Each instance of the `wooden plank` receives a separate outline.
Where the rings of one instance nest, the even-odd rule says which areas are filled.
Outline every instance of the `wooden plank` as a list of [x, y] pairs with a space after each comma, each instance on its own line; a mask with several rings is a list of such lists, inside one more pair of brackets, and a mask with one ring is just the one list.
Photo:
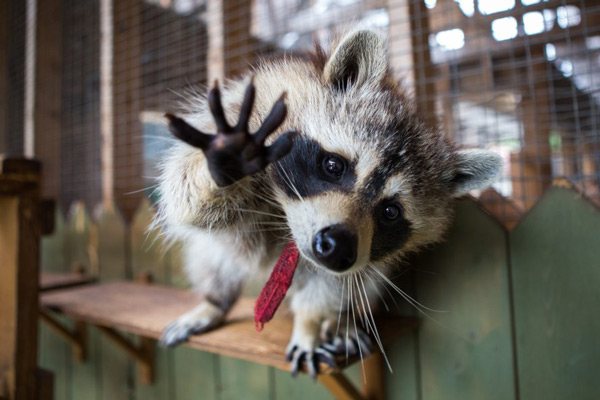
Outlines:
[[[217, 355], [195, 350], [184, 346], [180, 346], [173, 351], [173, 385], [175, 394], [174, 398], [178, 400], [196, 400], [200, 394], [208, 400], [216, 399], [220, 384], [218, 379], [220, 375], [218, 370], [220, 357]], [[186, 287], [189, 285], [184, 275], [180, 245], [175, 245], [168, 251], [169, 269], [169, 283], [178, 287]]]
[[[40, 352], [39, 356], [40, 366], [54, 373], [54, 398], [59, 399], [66, 399], [70, 397], [71, 363], [73, 358], [70, 353], [70, 345], [46, 324], [40, 320]], [[41, 256], [40, 291], [44, 290], [42, 282], [46, 281], [46, 287], [50, 287], [57, 283], [53, 278], [48, 281], [48, 277], [68, 275], [64, 271], [69, 269], [65, 261], [64, 243], [65, 239], [65, 223], [60, 212], [56, 212], [56, 229], [52, 235], [42, 237], [41, 244]], [[59, 316], [58, 321], [68, 326], [72, 323], [69, 318]]]
[[[81, 201], [73, 204], [66, 221], [65, 242], [65, 263], [71, 270], [83, 268], [87, 274], [97, 276], [97, 251], [98, 247], [97, 238], [97, 227], [87, 214], [85, 206]], [[98, 400], [101, 392], [100, 379], [101, 365], [100, 361], [101, 347], [99, 333], [94, 329], [87, 328], [86, 361], [83, 363], [73, 363], [71, 374], [71, 389], [72, 399], [91, 400]]]
[[447, 241], [416, 259], [414, 266], [430, 272], [416, 273], [416, 293], [419, 302], [428, 307], [446, 312], [426, 311], [430, 318], [423, 318], [418, 337], [420, 373], [420, 391], [423, 399], [515, 399], [515, 387], [513, 368], [508, 270], [508, 257], [506, 253], [506, 232], [499, 224], [479, 209], [474, 202], [466, 201], [458, 204], [455, 222], [446, 236]]
[[[152, 338], [159, 338], [167, 323], [199, 303], [201, 297], [193, 292], [156, 285], [144, 285], [126, 282], [116, 282], [104, 284], [81, 287], [42, 294], [42, 303], [49, 308], [96, 324], [110, 327]], [[262, 332], [256, 332], [253, 319], [253, 310], [254, 298], [243, 298], [236, 305], [231, 312], [224, 326], [216, 330], [192, 337], [186, 345], [203, 350], [269, 365], [284, 370], [288, 370], [289, 365], [285, 358], [285, 349], [291, 333], [292, 323], [290, 316], [283, 309]], [[396, 317], [378, 319], [378, 324], [382, 338], [386, 342], [402, 333], [415, 328], [415, 320]], [[332, 369], [323, 363], [322, 370], [328, 373]], [[154, 307], [148, 307], [149, 301]], [[350, 365], [357, 360], [350, 360]], [[245, 341], [239, 341], [242, 336]]]
[[599, 263], [600, 255], [600, 212], [593, 206], [580, 198], [579, 194], [564, 188], [552, 188], [513, 231], [510, 236], [515, 314], [515, 324], [520, 393], [520, 399], [597, 399], [600, 392], [600, 381], [597, 374], [600, 358], [600, 322], [598, 318], [600, 275]]
[[112, 171], [103, 171], [104, 174], [112, 174], [114, 187], [114, 201], [126, 221], [130, 222], [144, 195], [141, 191], [143, 183], [143, 134], [140, 120], [142, 79], [141, 72], [142, 50], [143, 46], [142, 37], [142, 3], [138, 0], [121, 0], [113, 3], [113, 74], [112, 78], [113, 102], [113, 151], [114, 162]]
[[0, 1], [0, 154], [6, 153], [7, 149], [6, 143], [7, 139], [7, 124], [8, 102], [8, 89], [9, 71], [8, 67], [9, 29], [9, 1]]
[[[3, 382], [0, 395], [11, 398], [26, 399], [34, 399], [36, 395], [36, 380], [38, 345], [38, 328], [37, 324], [38, 310], [37, 292], [39, 267], [40, 236], [39, 215], [39, 186], [35, 184], [14, 195], [3, 195], [0, 199], [0, 262], [1, 267], [0, 292], [0, 358], [0, 378]], [[14, 178], [19, 181], [18, 177], [0, 175], [0, 181], [9, 181]], [[0, 160], [2, 167], [10, 164], [5, 160]], [[27, 167], [28, 161], [16, 162]]]
[[35, 157], [44, 164], [44, 178], [42, 184], [42, 193], [44, 197], [55, 198], [59, 197], [60, 160], [62, 96], [61, 87], [62, 81], [63, 9], [63, 0], [46, 0], [37, 2], [35, 70], [33, 127], [35, 151]]
[[[100, 281], [113, 281], [118, 279], [131, 278], [131, 271], [128, 262], [128, 248], [130, 244], [130, 235], [120, 215], [113, 209], [102, 209], [98, 221], [98, 254]], [[133, 378], [133, 363], [123, 351], [117, 347], [108, 338], [101, 336], [100, 346], [101, 350], [100, 360], [101, 368], [99, 379], [101, 380], [101, 399], [111, 400], [128, 399], [132, 390], [130, 383]], [[95, 301], [101, 304], [116, 300], [121, 304], [115, 303], [116, 308], [112, 311], [117, 313], [119, 308], [124, 308], [129, 301], [129, 293], [124, 292], [125, 297], [116, 298], [116, 293], [110, 293], [95, 297]]]
[[[168, 269], [164, 246], [161, 239], [159, 230], [148, 231], [154, 216], [154, 210], [146, 198], [141, 202], [138, 210], [134, 216], [131, 228], [131, 263], [134, 277], [144, 273], [149, 273], [153, 282], [166, 284], [168, 277]], [[154, 399], [159, 400], [173, 398], [171, 383], [170, 379], [173, 375], [173, 353], [163, 347], [156, 346], [155, 361], [155, 371], [154, 382], [150, 385], [144, 384], [140, 376], [140, 370], [136, 374], [135, 393], [137, 398], [150, 400]]]
[[40, 272], [40, 285], [39, 287], [40, 291], [45, 291], [61, 289], [69, 287], [92, 283], [96, 280], [95, 278], [82, 273], [48, 272]]

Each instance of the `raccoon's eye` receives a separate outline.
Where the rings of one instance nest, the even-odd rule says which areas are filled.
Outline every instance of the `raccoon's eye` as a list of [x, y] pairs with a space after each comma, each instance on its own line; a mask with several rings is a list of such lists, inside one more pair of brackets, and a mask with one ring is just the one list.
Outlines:
[[393, 221], [397, 219], [400, 215], [400, 208], [396, 205], [387, 205], [384, 210], [384, 214], [385, 218], [389, 221]]
[[334, 156], [327, 156], [323, 159], [323, 163], [322, 165], [324, 170], [327, 174], [332, 176], [338, 179], [344, 172], [345, 168], [345, 164], [343, 160], [338, 157]]

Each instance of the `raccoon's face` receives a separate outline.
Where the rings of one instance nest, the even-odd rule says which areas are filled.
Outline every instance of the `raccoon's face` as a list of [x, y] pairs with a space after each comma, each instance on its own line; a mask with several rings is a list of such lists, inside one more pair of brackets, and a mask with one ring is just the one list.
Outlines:
[[495, 154], [479, 150], [456, 151], [453, 146], [440, 132], [425, 128], [407, 106], [406, 100], [391, 81], [387, 69], [385, 48], [378, 35], [370, 31], [355, 31], [344, 38], [314, 78], [303, 77], [303, 90], [291, 90], [290, 97], [290, 117], [294, 126], [301, 134], [296, 140], [292, 152], [273, 166], [278, 198], [286, 214], [289, 227], [301, 253], [315, 265], [335, 274], [346, 273], [395, 260], [407, 252], [439, 239], [448, 223], [451, 212], [451, 199], [473, 189], [488, 185], [499, 173], [501, 161]]

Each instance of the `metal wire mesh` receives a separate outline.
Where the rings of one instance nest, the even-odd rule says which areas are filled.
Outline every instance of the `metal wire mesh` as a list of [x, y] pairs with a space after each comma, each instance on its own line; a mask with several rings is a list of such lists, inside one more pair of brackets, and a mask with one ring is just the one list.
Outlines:
[[[390, 60], [394, 73], [414, 95], [419, 109], [428, 122], [437, 125], [463, 145], [491, 148], [501, 153], [507, 163], [502, 180], [494, 187], [499, 194], [483, 193], [480, 200], [502, 219], [512, 223], [528, 210], [556, 177], [565, 176], [593, 200], [600, 203], [600, 139], [598, 131], [600, 40], [600, 1], [570, 0], [267, 0], [244, 1], [170, 0], [62, 0], [58, 25], [61, 30], [60, 57], [60, 129], [53, 132], [35, 132], [35, 137], [45, 134], [60, 142], [60, 157], [52, 165], [60, 170], [56, 192], [65, 208], [74, 200], [84, 200], [90, 207], [113, 198], [126, 216], [131, 215], [142, 197], [151, 193], [156, 161], [168, 143], [161, 114], [174, 108], [180, 94], [218, 78], [236, 76], [258, 59], [285, 54], [302, 54], [317, 40], [326, 42], [341, 25], [359, 23], [387, 34]], [[4, 26], [0, 33], [0, 89], [4, 119], [0, 133], [0, 151], [17, 154], [24, 152], [25, 99], [27, 51], [26, 41], [28, 9], [37, 2], [13, 1], [2, 9]], [[37, 26], [37, 53], [44, 44], [43, 27]], [[44, 149], [36, 148], [37, 156], [44, 160]], [[42, 3], [38, 2], [38, 22]], [[44, 71], [40, 64], [35, 71]]]

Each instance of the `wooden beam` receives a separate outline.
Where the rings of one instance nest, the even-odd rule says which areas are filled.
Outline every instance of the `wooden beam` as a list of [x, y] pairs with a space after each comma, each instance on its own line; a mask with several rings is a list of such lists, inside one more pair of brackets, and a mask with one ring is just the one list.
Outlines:
[[0, 154], [5, 153], [6, 152], [8, 101], [8, 47], [8, 35], [9, 1], [0, 1]]
[[12, 399], [35, 399], [37, 395], [37, 375], [38, 307], [38, 285], [40, 229], [38, 224], [39, 214], [39, 164], [26, 160], [0, 160], [0, 266], [0, 351], [0, 395]]
[[44, 0], [37, 2], [36, 43], [34, 90], [34, 110], [33, 121], [34, 149], [35, 157], [42, 162], [44, 170], [44, 178], [42, 182], [42, 196], [55, 199], [59, 197], [60, 179], [60, 165], [61, 125], [62, 107], [61, 103], [62, 95], [62, 52], [63, 34], [62, 30], [63, 0]]
[[211, 22], [208, 26], [209, 45], [207, 61], [208, 65], [208, 81], [210, 85], [216, 79], [221, 79], [234, 76], [244, 71], [253, 58], [255, 44], [250, 33], [251, 21], [251, 2], [245, 2], [233, 0], [216, 0], [208, 2], [206, 20]]
[[58, 321], [45, 309], [41, 308], [40, 311], [40, 318], [53, 330], [71, 345], [75, 360], [81, 362], [85, 361], [86, 355], [86, 332], [85, 323], [78, 321], [73, 322], [75, 326], [72, 330], [65, 327]]
[[368, 400], [385, 400], [386, 396], [386, 392], [385, 377], [387, 373], [386, 366], [383, 356], [380, 352], [375, 352], [375, 353], [366, 358], [363, 362], [363, 369], [365, 373], [365, 377], [362, 388], [363, 396]]
[[390, 17], [389, 32], [390, 60], [395, 73], [401, 78], [406, 88], [413, 91], [417, 104], [417, 110], [428, 126], [437, 126], [437, 120], [435, 110], [435, 70], [431, 60], [429, 41], [430, 27], [428, 10], [423, 1], [405, 0], [388, 0], [388, 9]]
[[113, 133], [112, 137], [113, 169], [102, 172], [112, 176], [115, 203], [126, 221], [130, 222], [144, 194], [140, 190], [143, 186], [143, 132], [140, 118], [142, 109], [141, 102], [142, 77], [141, 73], [142, 41], [142, 3], [138, 0], [120, 0], [113, 2], [113, 24], [112, 85]]

